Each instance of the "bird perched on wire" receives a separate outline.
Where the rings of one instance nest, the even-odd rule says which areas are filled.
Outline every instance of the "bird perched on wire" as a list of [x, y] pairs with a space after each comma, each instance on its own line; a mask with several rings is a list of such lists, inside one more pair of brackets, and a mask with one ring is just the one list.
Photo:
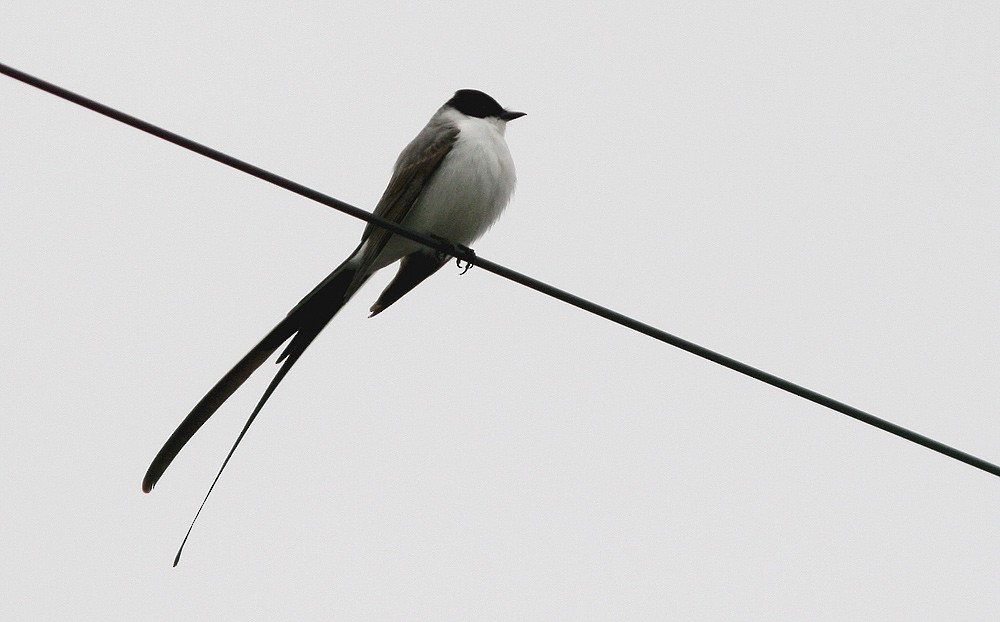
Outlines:
[[[513, 161], [504, 137], [507, 122], [526, 114], [505, 109], [493, 98], [478, 90], [462, 89], [439, 108], [415, 138], [403, 149], [395, 164], [392, 176], [373, 213], [408, 229], [459, 246], [468, 246], [481, 236], [497, 220], [512, 196], [516, 179]], [[331, 319], [375, 272], [398, 261], [400, 266], [394, 278], [370, 308], [371, 316], [379, 314], [449, 261], [447, 255], [369, 223], [357, 248], [300, 302], [203, 397], [166, 442], [149, 466], [142, 483], [143, 492], [150, 492], [176, 455], [213, 413], [282, 345], [286, 346], [276, 361], [281, 364], [219, 470], [223, 469], [251, 423], [285, 375]]]

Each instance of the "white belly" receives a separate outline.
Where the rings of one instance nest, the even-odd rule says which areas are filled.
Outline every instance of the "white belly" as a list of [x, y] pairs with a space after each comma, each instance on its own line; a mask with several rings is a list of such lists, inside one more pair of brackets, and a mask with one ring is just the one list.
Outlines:
[[[485, 233], [499, 217], [512, 196], [516, 180], [513, 161], [503, 136], [504, 124], [497, 120], [464, 117], [455, 121], [460, 130], [459, 137], [401, 224], [419, 233], [443, 238], [453, 243], [468, 246]], [[435, 252], [402, 236], [392, 236], [371, 267], [372, 273], [416, 251]], [[357, 261], [363, 256], [365, 245], [351, 258]]]
[[467, 119], [459, 123], [461, 133], [458, 140], [441, 164], [431, 183], [427, 186], [403, 223], [416, 231], [441, 237], [458, 244], [469, 245], [486, 232], [499, 217], [511, 198], [516, 180], [513, 161], [503, 136], [494, 123], [481, 119]]

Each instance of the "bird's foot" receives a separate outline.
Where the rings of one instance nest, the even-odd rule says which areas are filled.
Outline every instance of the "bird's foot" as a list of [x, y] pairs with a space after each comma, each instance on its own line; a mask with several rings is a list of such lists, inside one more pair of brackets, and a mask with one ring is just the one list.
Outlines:
[[464, 254], [465, 258], [463, 270], [463, 259], [459, 258], [456, 259], [456, 266], [463, 271], [459, 275], [463, 275], [466, 273], [473, 267], [475, 258], [475, 251], [468, 247], [462, 245], [458, 245], [459, 250]]
[[449, 247], [449, 251], [445, 252], [438, 249], [435, 250], [435, 256], [438, 260], [443, 262], [452, 257], [456, 257], [456, 265], [463, 271], [459, 274], [464, 274], [473, 267], [475, 258], [475, 251], [469, 247], [460, 244], [456, 244], [440, 236], [432, 235], [428, 236]]

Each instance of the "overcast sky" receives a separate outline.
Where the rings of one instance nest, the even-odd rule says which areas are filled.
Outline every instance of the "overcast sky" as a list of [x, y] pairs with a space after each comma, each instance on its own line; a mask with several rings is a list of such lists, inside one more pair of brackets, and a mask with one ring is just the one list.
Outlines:
[[[203, 393], [356, 245], [363, 223], [4, 77], [0, 78], [0, 422], [1, 618], [90, 620], [405, 619], [545, 620], [994, 619], [1000, 616], [1000, 479], [474, 269], [464, 276], [451, 264], [382, 315], [369, 321], [366, 311], [390, 275], [380, 273], [326, 329], [277, 391], [229, 465], [175, 569], [170, 561], [206, 488], [274, 368], [268, 364], [198, 433], [149, 496], [140, 492], [141, 475], [160, 446]], [[1000, 9], [995, 2], [385, 3], [34, 2], [6, 6], [0, 25], [1, 61], [369, 210], [383, 190], [397, 153], [457, 88], [479, 88], [529, 115], [509, 124], [507, 135], [520, 180], [505, 216], [475, 248], [482, 255], [994, 462], [1000, 462]]]

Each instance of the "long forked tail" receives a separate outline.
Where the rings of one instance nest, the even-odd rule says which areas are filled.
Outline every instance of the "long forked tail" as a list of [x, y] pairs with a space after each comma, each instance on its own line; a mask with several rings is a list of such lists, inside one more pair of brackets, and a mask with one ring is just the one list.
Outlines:
[[142, 487], [144, 492], [150, 492], [175, 457], [198, 430], [237, 389], [283, 344], [292, 339], [280, 359], [283, 363], [257, 405], [222, 466], [223, 469], [253, 421], [273, 391], [308, 346], [366, 279], [355, 280], [356, 271], [348, 266], [350, 259], [334, 271], [309, 294], [202, 398], [169, 438], [153, 460], [143, 478]]
[[[282, 354], [285, 360], [266, 389], [261, 398], [252, 412], [225, 458], [192, 520], [174, 558], [173, 566], [177, 566], [186, 543], [198, 518], [221, 475], [251, 425], [277, 386], [298, 359], [304, 349]], [[317, 330], [306, 343], [307, 346], [318, 332]], [[144, 479], [144, 491], [146, 484]], [[151, 484], [155, 484], [155, 479]]]

